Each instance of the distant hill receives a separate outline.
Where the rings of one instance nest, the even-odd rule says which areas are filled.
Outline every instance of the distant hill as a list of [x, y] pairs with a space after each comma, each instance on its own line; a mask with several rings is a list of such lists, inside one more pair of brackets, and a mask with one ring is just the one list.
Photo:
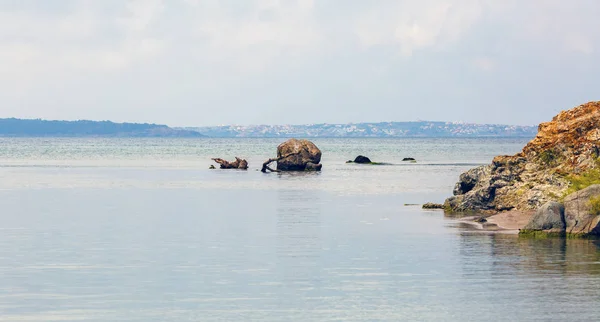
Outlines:
[[341, 124], [282, 125], [221, 126], [209, 127], [185, 128], [211, 137], [318, 137], [534, 137], [537, 132], [537, 126], [523, 126], [488, 124], [473, 124], [442, 122], [419, 121], [417, 122], [395, 122], [373, 123]]
[[165, 125], [129, 123], [116, 123], [108, 121], [51, 121], [35, 119], [24, 119], [8, 118], [6, 119], [0, 119], [0, 137], [203, 137], [203, 135], [195, 131], [184, 130], [171, 128]]

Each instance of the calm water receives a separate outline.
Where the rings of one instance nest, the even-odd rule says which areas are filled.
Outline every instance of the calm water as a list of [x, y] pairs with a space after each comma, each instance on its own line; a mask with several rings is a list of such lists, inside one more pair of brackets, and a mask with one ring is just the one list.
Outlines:
[[[441, 213], [403, 204], [444, 201], [461, 171], [489, 161], [495, 155], [516, 153], [526, 143], [525, 139], [502, 140], [494, 139], [314, 139], [324, 153], [322, 174], [263, 174], [257, 171], [263, 160], [273, 156], [279, 139], [197, 139], [193, 140], [113, 139], [0, 139], [0, 321], [483, 321], [595, 321], [600, 311], [600, 245], [593, 241], [536, 240], [478, 232], [446, 218]], [[250, 171], [209, 170], [210, 157], [246, 157], [250, 162]], [[377, 161], [396, 163], [388, 166], [359, 166], [343, 162], [362, 153]], [[401, 164], [402, 157], [417, 157], [417, 164]]]

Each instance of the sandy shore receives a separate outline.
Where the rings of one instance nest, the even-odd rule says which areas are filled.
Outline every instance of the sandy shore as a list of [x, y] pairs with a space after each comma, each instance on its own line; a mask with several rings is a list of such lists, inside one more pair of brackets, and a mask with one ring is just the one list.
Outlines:
[[499, 228], [509, 230], [518, 230], [523, 228], [527, 224], [534, 213], [534, 211], [528, 211], [526, 212], [522, 211], [510, 211], [506, 212], [500, 213], [487, 218], [488, 222], [492, 224], [496, 224]]
[[516, 233], [525, 226], [533, 215], [534, 211], [509, 211], [486, 217], [487, 222], [481, 223], [474, 221], [481, 217], [474, 216], [466, 217], [459, 220], [461, 221], [470, 224], [479, 229], [487, 231], [495, 231], [505, 233]]

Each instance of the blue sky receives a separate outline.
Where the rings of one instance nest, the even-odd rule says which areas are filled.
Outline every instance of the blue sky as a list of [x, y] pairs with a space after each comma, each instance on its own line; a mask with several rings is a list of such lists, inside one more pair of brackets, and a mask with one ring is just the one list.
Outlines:
[[600, 97], [598, 78], [600, 74], [600, 2], [595, 0], [302, 0], [11, 0], [0, 1], [0, 116], [57, 119], [84, 119], [165, 123], [175, 125], [344, 123], [349, 122], [435, 120], [487, 123], [534, 124], [548, 120], [560, 111]]

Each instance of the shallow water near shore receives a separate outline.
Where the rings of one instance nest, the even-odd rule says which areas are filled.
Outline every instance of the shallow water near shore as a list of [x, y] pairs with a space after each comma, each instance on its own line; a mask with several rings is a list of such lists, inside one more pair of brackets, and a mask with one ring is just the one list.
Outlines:
[[[0, 321], [401, 321], [507, 321], [594, 320], [599, 313], [600, 243], [588, 240], [531, 239], [474, 230], [471, 226], [444, 217], [440, 211], [425, 211], [408, 203], [441, 202], [449, 195], [460, 172], [491, 161], [494, 155], [516, 153], [528, 139], [314, 139], [324, 153], [322, 173], [264, 174], [257, 171], [263, 160], [274, 156], [279, 139], [0, 139]], [[249, 159], [250, 170], [208, 170], [211, 156], [232, 159], [235, 155]], [[359, 154], [394, 165], [370, 166], [344, 163]], [[400, 162], [404, 156], [417, 158], [417, 164]]]

